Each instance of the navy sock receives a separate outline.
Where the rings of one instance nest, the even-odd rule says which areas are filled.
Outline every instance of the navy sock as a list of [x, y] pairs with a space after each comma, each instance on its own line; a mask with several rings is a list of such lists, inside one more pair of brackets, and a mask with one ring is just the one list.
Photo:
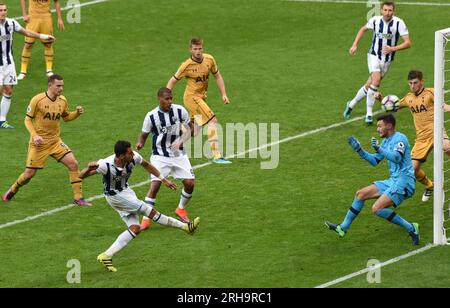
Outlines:
[[414, 229], [413, 225], [394, 212], [393, 210], [384, 208], [386, 209], [380, 209], [377, 213], [376, 212], [377, 216], [387, 219], [390, 222], [394, 224], [398, 225], [405, 229], [408, 233], [412, 231], [414, 231]]
[[340, 225], [341, 229], [345, 232], [349, 229], [350, 225], [356, 217], [360, 212], [364, 205], [365, 200], [360, 200], [356, 198], [355, 198], [352, 205], [347, 213], [347, 214], [344, 220]]

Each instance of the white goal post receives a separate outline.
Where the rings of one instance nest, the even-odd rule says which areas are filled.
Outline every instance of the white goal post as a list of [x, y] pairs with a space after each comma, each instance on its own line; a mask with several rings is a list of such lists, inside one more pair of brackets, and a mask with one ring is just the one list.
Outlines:
[[[443, 245], [448, 244], [447, 230], [450, 225], [448, 221], [450, 218], [450, 164], [447, 164], [447, 170], [444, 165], [443, 140], [444, 121], [443, 102], [450, 103], [450, 32], [450, 28], [435, 32], [435, 59], [434, 82], [435, 95], [434, 106], [434, 187], [434, 237], [433, 241], [435, 245]], [[450, 161], [446, 155], [446, 163]], [[446, 175], [448, 179], [445, 180]]]

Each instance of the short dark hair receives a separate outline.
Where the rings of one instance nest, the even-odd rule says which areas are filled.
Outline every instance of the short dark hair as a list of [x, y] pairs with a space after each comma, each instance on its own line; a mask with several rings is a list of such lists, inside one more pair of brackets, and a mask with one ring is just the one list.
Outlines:
[[168, 88], [164, 87], [163, 87], [159, 89], [157, 93], [158, 98], [159, 97], [163, 97], [162, 96], [167, 93], [169, 94], [172, 94], [172, 90]]
[[203, 39], [199, 37], [196, 37], [192, 38], [190, 42], [190, 46], [195, 45], [203, 45]]
[[118, 157], [118, 156], [126, 154], [128, 149], [129, 148], [131, 147], [131, 143], [127, 141], [122, 140], [118, 140], [120, 141], [117, 141], [114, 147], [114, 151], [116, 156]]
[[392, 1], [384, 1], [381, 6], [382, 9], [385, 5], [390, 6], [392, 6], [395, 10], [395, 3]]
[[63, 77], [62, 76], [57, 74], [54, 74], [49, 77], [48, 78], [48, 84], [53, 84], [55, 80], [63, 80]]
[[386, 124], [392, 124], [393, 128], [395, 128], [396, 124], [396, 120], [393, 114], [389, 113], [385, 113], [387, 114], [383, 114], [377, 117], [377, 123], [378, 121], [382, 121]]
[[419, 70], [411, 70], [408, 74], [408, 80], [419, 79], [419, 80], [423, 80], [423, 73]]

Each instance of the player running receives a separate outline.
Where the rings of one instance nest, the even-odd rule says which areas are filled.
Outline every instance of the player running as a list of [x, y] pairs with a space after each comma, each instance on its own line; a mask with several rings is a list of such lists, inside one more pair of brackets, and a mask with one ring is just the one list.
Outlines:
[[356, 138], [352, 136], [348, 140], [351, 147], [364, 159], [374, 166], [378, 165], [385, 157], [388, 161], [390, 178], [383, 181], [376, 181], [372, 184], [357, 191], [354, 201], [344, 220], [341, 224], [337, 225], [327, 221], [325, 223], [328, 228], [336, 232], [340, 237], [344, 237], [353, 221], [361, 211], [366, 200], [373, 199], [377, 199], [372, 207], [372, 212], [378, 216], [402, 227], [408, 232], [412, 239], [413, 245], [419, 245], [419, 225], [416, 223], [410, 223], [394, 212], [390, 207], [397, 208], [405, 199], [409, 198], [414, 194], [415, 188], [415, 181], [414, 172], [410, 155], [410, 146], [407, 138], [404, 134], [395, 131], [396, 120], [392, 114], [385, 114], [377, 118], [377, 131], [380, 137], [384, 139], [379, 146], [377, 138], [372, 138], [371, 144], [376, 152], [375, 154], [370, 154], [361, 148], [360, 144]]
[[[350, 55], [356, 55], [358, 44], [366, 31], [370, 29], [374, 32], [371, 46], [368, 55], [368, 66], [370, 75], [365, 85], [361, 87], [354, 98], [348, 102], [343, 115], [345, 119], [349, 118], [352, 111], [356, 104], [366, 97], [366, 112], [365, 123], [369, 125], [373, 124], [373, 106], [375, 102], [374, 94], [378, 91], [382, 79], [387, 73], [397, 51], [409, 48], [411, 44], [407, 27], [403, 20], [394, 15], [395, 11], [395, 6], [394, 2], [388, 1], [382, 2], [381, 12], [382, 16], [376, 16], [371, 18], [358, 32], [352, 46], [349, 51]], [[400, 37], [404, 40], [400, 45], [396, 45]]]
[[191, 57], [183, 62], [173, 77], [167, 82], [167, 88], [172, 90], [175, 84], [184, 77], [188, 79], [184, 94], [184, 104], [190, 114], [191, 119], [195, 125], [195, 135], [199, 133], [199, 128], [207, 124], [208, 126], [208, 138], [213, 156], [212, 163], [223, 164], [230, 164], [232, 162], [223, 158], [219, 149], [218, 132], [218, 121], [215, 114], [206, 103], [209, 74], [211, 72], [215, 79], [218, 87], [221, 93], [224, 104], [229, 104], [230, 101], [226, 93], [224, 81], [220, 73], [215, 60], [212, 55], [203, 53], [203, 40], [200, 38], [192, 38], [190, 44], [190, 49]]
[[[159, 102], [159, 106], [146, 114], [141, 132], [136, 145], [137, 150], [142, 149], [150, 133], [152, 134], [152, 150], [151, 163], [161, 172], [162, 176], [166, 178], [170, 175], [182, 181], [184, 187], [181, 193], [179, 204], [175, 211], [176, 215], [184, 222], [189, 222], [188, 214], [185, 208], [192, 197], [194, 188], [195, 176], [188, 157], [184, 151], [183, 144], [190, 137], [193, 130], [193, 124], [190, 120], [187, 110], [182, 106], [172, 103], [172, 91], [164, 87], [158, 90], [157, 98]], [[155, 206], [156, 197], [161, 185], [161, 181], [156, 176], [152, 175], [150, 188], [144, 201], [152, 206]], [[144, 230], [148, 228], [150, 224], [150, 220], [144, 216], [140, 227]], [[182, 128], [186, 129], [186, 133], [182, 134]]]

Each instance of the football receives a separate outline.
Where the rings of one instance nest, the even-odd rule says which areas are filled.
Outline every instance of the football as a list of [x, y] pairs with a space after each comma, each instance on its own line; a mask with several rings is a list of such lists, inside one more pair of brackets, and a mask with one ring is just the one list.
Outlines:
[[399, 108], [399, 99], [397, 96], [393, 95], [388, 95], [382, 99], [381, 104], [382, 109], [387, 112], [397, 111]]

